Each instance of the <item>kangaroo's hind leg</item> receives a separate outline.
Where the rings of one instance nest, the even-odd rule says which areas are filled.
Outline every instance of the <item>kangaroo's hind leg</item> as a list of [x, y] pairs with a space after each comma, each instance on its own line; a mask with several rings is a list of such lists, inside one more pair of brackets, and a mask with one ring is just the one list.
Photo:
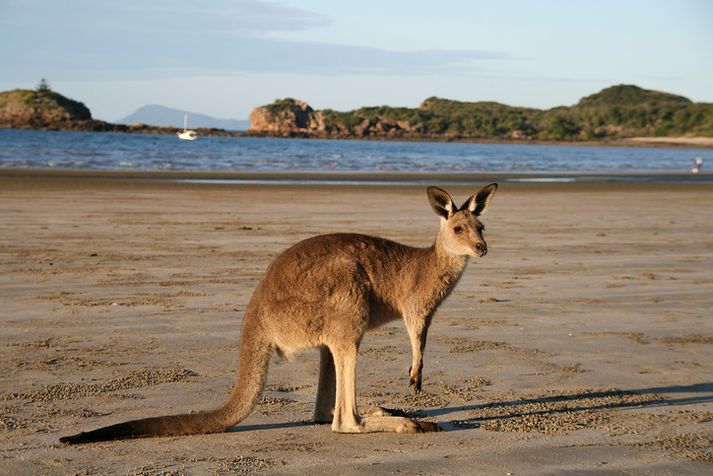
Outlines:
[[406, 417], [396, 416], [369, 416], [361, 417], [358, 413], [356, 402], [356, 372], [357, 344], [347, 346], [331, 347], [336, 373], [336, 400], [334, 410], [334, 418], [332, 424], [332, 431], [342, 433], [363, 433], [380, 432], [419, 433], [429, 431], [439, 431], [439, 427], [435, 423], [419, 422]]
[[[320, 370], [316, 401], [314, 413], [314, 423], [331, 423], [333, 420], [335, 404], [336, 390], [336, 376], [333, 357], [328, 347], [322, 346], [320, 349]], [[362, 413], [363, 416], [407, 416], [406, 412], [399, 410], [386, 408], [379, 406], [371, 406]]]
[[331, 351], [325, 346], [320, 347], [320, 368], [316, 402], [314, 413], [314, 421], [317, 423], [331, 423], [333, 419], [335, 405], [336, 389], [336, 378], [334, 362]]

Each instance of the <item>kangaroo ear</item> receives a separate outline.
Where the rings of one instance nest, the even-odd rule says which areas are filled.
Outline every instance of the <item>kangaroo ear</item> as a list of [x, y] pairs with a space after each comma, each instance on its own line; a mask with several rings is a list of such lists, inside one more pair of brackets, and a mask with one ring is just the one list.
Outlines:
[[494, 193], [498, 187], [496, 183], [493, 183], [486, 186], [480, 191], [478, 193], [474, 194], [461, 206], [460, 210], [467, 210], [477, 216], [481, 215], [485, 210], [490, 202]]
[[445, 191], [437, 187], [432, 186], [427, 188], [427, 192], [430, 203], [435, 213], [445, 219], [448, 219], [457, 209], [449, 194]]

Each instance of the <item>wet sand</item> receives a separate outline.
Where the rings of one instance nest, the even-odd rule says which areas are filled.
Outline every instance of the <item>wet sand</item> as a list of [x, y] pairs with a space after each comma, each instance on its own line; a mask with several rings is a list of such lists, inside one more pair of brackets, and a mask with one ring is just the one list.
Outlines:
[[[414, 396], [407, 385], [411, 351], [403, 324], [395, 321], [367, 335], [360, 351], [357, 386], [360, 407], [376, 404], [399, 409], [439, 423], [446, 432], [417, 435], [335, 435], [326, 425], [310, 425], [318, 368], [318, 352], [309, 350], [290, 362], [273, 357], [264, 398], [254, 414], [228, 434], [148, 439], [69, 446], [58, 444], [58, 437], [132, 418], [205, 409], [221, 404], [234, 381], [241, 320], [250, 294], [270, 260], [285, 247], [314, 234], [341, 231], [375, 234], [417, 246], [430, 245], [439, 222], [428, 205], [423, 186], [322, 186], [212, 185], [154, 180], [145, 175], [8, 173], [0, 171], [0, 405], [0, 474], [394, 474], [546, 474], [581, 471], [617, 474], [700, 474], [713, 471], [713, 249], [713, 186], [702, 184], [503, 184], [485, 216], [489, 254], [471, 262], [462, 280], [433, 320], [425, 360], [423, 393]], [[445, 186], [458, 202], [484, 183], [472, 188]]]
[[645, 145], [667, 145], [695, 147], [713, 147], [713, 137], [635, 137], [624, 140], [626, 141], [630, 141], [634, 143]]

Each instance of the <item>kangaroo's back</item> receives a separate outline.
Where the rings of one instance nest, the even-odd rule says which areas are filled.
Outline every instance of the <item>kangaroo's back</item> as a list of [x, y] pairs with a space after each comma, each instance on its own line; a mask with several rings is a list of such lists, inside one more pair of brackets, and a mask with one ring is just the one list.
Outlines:
[[301, 279], [306, 270], [322, 279], [333, 279], [338, 276], [328, 274], [332, 271], [339, 273], [345, 266], [357, 265], [363, 267], [372, 281], [391, 280], [404, 273], [404, 266], [408, 266], [421, 255], [422, 250], [380, 237], [351, 233], [337, 233], [315, 236], [298, 243], [285, 251], [273, 261], [266, 273], [264, 281], [274, 278], [272, 272], [276, 270], [275, 276], [282, 276], [287, 279], [292, 278]]
[[[369, 316], [388, 314], [388, 319], [397, 319], [400, 315], [396, 309], [396, 290], [409, 287], [400, 283], [413, 274], [402, 271], [417, 258], [419, 249], [400, 244], [390, 240], [366, 235], [342, 233], [316, 236], [293, 245], [273, 260], [255, 291], [248, 307], [248, 312], [261, 316], [265, 326], [274, 338], [277, 348], [287, 353], [294, 349], [322, 344], [332, 322], [336, 320], [343, 322], [362, 315], [365, 308], [369, 309]], [[371, 328], [375, 323], [367, 323]]]

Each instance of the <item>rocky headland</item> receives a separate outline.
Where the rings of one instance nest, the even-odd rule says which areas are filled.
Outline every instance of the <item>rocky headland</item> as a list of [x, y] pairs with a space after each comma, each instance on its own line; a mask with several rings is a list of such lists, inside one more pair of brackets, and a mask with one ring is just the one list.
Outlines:
[[698, 136], [713, 137], [713, 104], [693, 102], [685, 97], [644, 89], [630, 85], [617, 85], [583, 98], [576, 105], [558, 107], [545, 110], [509, 106], [494, 102], [464, 102], [432, 97], [427, 99], [417, 108], [406, 108], [382, 106], [361, 108], [351, 111], [315, 110], [304, 101], [288, 98], [255, 108], [250, 115], [252, 133], [285, 137], [352, 138], [454, 140], [555, 141], [601, 141], [643, 137]]

